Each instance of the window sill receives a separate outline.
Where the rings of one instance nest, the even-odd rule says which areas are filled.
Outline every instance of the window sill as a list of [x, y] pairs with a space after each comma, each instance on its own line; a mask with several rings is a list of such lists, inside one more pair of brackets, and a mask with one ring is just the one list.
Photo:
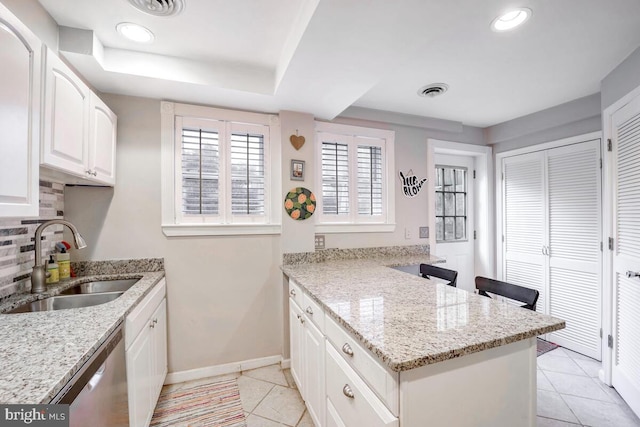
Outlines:
[[281, 234], [281, 225], [253, 224], [228, 224], [223, 225], [215, 224], [166, 224], [162, 226], [163, 234], [168, 237], [189, 236], [222, 236], [245, 235], [277, 235]]
[[316, 224], [315, 229], [316, 233], [334, 234], [339, 233], [364, 233], [387, 232], [395, 232], [396, 224], [338, 224]]

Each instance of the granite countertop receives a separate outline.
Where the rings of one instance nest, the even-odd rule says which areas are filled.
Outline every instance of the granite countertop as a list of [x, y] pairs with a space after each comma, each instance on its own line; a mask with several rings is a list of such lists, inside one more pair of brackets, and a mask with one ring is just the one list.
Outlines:
[[97, 274], [75, 278], [63, 283], [50, 287], [47, 293], [39, 295], [24, 293], [11, 296], [0, 303], [0, 312], [5, 312], [25, 302], [57, 294], [73, 285], [99, 279], [141, 278], [138, 282], [113, 302], [84, 308], [13, 314], [0, 314], [0, 400], [2, 404], [30, 403], [48, 403], [54, 397], [106, 339], [123, 321], [127, 315], [164, 276], [164, 271], [131, 271], [149, 266], [141, 263], [121, 269], [124, 273], [115, 273], [112, 262], [108, 274]]
[[404, 255], [373, 256], [366, 259], [328, 260], [321, 262], [286, 264], [282, 267], [283, 272], [297, 283], [336, 320], [393, 371], [404, 371], [515, 342], [564, 328], [565, 321], [515, 306], [394, 269], [388, 267], [438, 262], [428, 255]]

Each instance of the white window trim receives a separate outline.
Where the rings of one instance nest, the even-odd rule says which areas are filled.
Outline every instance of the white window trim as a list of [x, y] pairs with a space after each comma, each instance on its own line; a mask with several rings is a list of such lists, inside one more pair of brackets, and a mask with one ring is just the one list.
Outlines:
[[[395, 135], [394, 131], [316, 121], [315, 131], [316, 147], [316, 175], [315, 180], [318, 190], [317, 205], [318, 218], [315, 227], [315, 232], [328, 234], [335, 233], [382, 232], [395, 232], [395, 170], [394, 149]], [[351, 195], [349, 215], [327, 221], [326, 217], [322, 212], [322, 142], [318, 137], [318, 133], [325, 133], [356, 138], [367, 138], [384, 139], [384, 174], [383, 191], [385, 195], [385, 211], [384, 220], [380, 222], [374, 222], [370, 219], [362, 219], [356, 223], [357, 213], [357, 195]], [[350, 171], [355, 171], [350, 176], [350, 181], [358, 180], [356, 170], [353, 166], [356, 160], [352, 153], [356, 150], [350, 144]]]
[[[281, 139], [279, 119], [276, 115], [271, 115], [214, 108], [169, 102], [161, 102], [161, 181], [162, 231], [167, 237], [186, 236], [268, 235], [281, 234], [281, 213], [279, 196], [281, 185], [281, 157], [280, 153]], [[177, 219], [178, 215], [179, 203], [176, 191], [179, 186], [176, 183], [176, 116], [237, 122], [270, 126], [269, 148], [265, 155], [269, 160], [269, 167], [265, 169], [265, 187], [269, 188], [265, 202], [265, 209], [269, 216], [266, 223], [218, 224], [192, 223], [178, 223]]]

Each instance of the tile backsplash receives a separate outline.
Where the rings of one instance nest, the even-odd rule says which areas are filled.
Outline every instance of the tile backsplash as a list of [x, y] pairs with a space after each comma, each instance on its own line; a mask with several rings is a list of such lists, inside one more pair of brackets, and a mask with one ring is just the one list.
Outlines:
[[[62, 219], [64, 215], [64, 185], [40, 180], [39, 197], [40, 203], [39, 218], [0, 218], [0, 299], [7, 296], [30, 287], [29, 277], [34, 263], [34, 237], [36, 228], [44, 221], [52, 219]], [[53, 252], [55, 243], [63, 239], [63, 226], [57, 224], [47, 228], [44, 232], [42, 245], [43, 255], [47, 256]]]

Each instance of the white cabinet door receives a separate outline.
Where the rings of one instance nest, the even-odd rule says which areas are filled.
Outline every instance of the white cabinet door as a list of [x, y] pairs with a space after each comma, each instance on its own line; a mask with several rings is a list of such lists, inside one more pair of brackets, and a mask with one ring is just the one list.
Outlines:
[[153, 335], [151, 332], [151, 327], [146, 327], [138, 336], [126, 353], [127, 376], [129, 397], [129, 418], [131, 427], [144, 427], [149, 425], [155, 404], [151, 397], [154, 386], [153, 363]]
[[47, 50], [46, 61], [45, 106], [44, 133], [41, 162], [46, 165], [82, 177], [87, 177], [88, 155], [90, 90], [73, 72], [67, 65], [50, 50]]
[[97, 95], [92, 92], [90, 96], [90, 124], [89, 153], [89, 161], [88, 166], [89, 174], [97, 180], [110, 185], [115, 185], [116, 140], [117, 120], [116, 116]]
[[151, 321], [154, 326], [152, 334], [153, 346], [153, 358], [154, 378], [153, 382], [154, 386], [152, 403], [154, 407], [162, 388], [167, 372], [167, 337], [166, 300], [164, 298], [153, 315]]
[[325, 386], [325, 341], [324, 337], [318, 328], [311, 321], [307, 320], [304, 323], [304, 364], [305, 402], [311, 417], [316, 426], [325, 426], [325, 403], [326, 399]]
[[614, 205], [613, 220], [615, 244], [613, 258], [612, 296], [613, 300], [613, 324], [612, 384], [636, 414], [640, 415], [640, 317], [638, 304], [640, 298], [640, 178], [640, 96], [636, 98], [612, 114], [612, 132], [614, 167], [613, 177]]
[[304, 331], [302, 322], [303, 316], [302, 311], [292, 299], [289, 300], [290, 344], [291, 373], [304, 400], [305, 396], [304, 389], [306, 385], [303, 375], [304, 364], [303, 360], [304, 354], [303, 348], [304, 344]]
[[550, 341], [601, 361], [601, 291], [602, 275], [601, 198], [600, 139], [590, 141], [549, 150], [547, 154], [549, 222], [548, 262], [549, 266], [549, 314], [566, 321], [567, 327], [548, 336]]
[[544, 152], [533, 153], [506, 158], [503, 163], [503, 252], [502, 279], [508, 282], [538, 290], [540, 294], [537, 304], [537, 311], [548, 314], [546, 286], [546, 257], [543, 252], [546, 242], [546, 215], [545, 176]]
[[24, 216], [37, 216], [39, 212], [39, 182], [38, 159], [40, 134], [41, 42], [10, 11], [0, 4], [0, 69], [0, 152], [0, 217]]

